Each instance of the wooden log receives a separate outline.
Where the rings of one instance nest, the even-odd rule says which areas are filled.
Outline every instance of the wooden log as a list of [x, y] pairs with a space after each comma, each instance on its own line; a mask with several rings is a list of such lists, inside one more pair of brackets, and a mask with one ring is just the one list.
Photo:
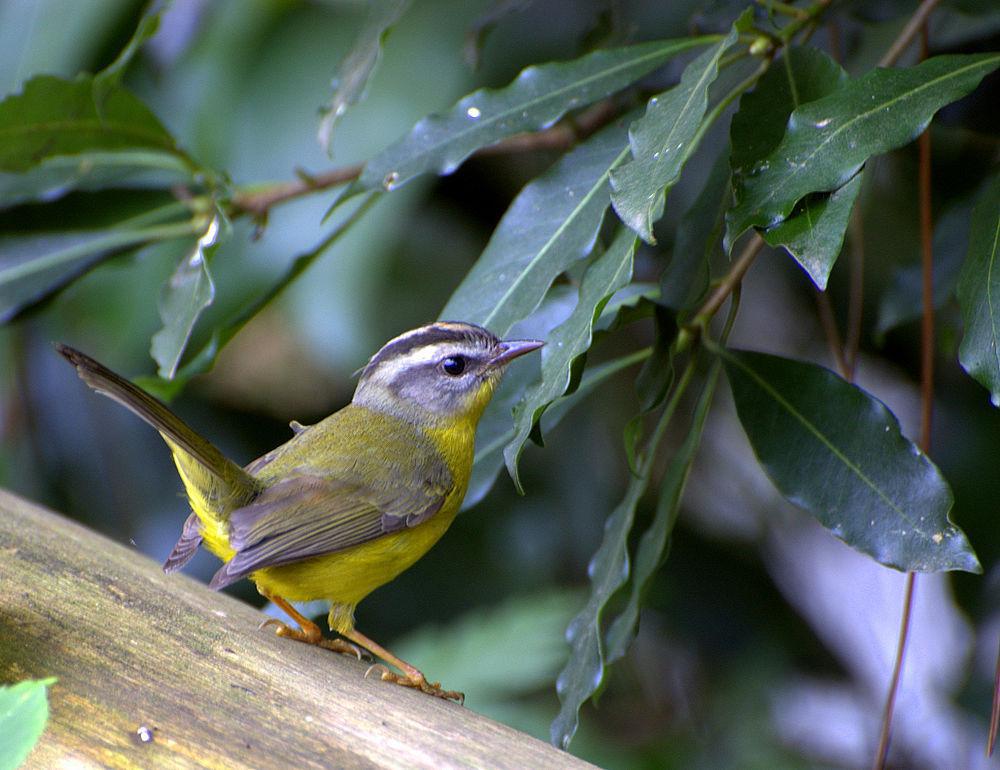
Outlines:
[[0, 489], [0, 681], [10, 683], [29, 678], [58, 677], [50, 692], [51, 717], [43, 737], [28, 759], [27, 768], [65, 767], [262, 769], [273, 768], [582, 768], [591, 766], [540, 741], [460, 706], [363, 675], [369, 664], [257, 630], [264, 614], [182, 575], [164, 575], [153, 560]]

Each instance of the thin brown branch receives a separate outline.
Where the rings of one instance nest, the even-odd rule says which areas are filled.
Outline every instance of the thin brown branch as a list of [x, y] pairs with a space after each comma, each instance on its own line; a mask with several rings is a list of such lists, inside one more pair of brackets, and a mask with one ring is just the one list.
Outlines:
[[763, 238], [755, 232], [751, 239], [738, 257], [733, 263], [728, 273], [720, 280], [715, 289], [692, 319], [692, 325], [703, 325], [717, 312], [726, 299], [741, 282], [745, 274], [765, 244]]
[[[922, 269], [921, 379], [921, 410], [920, 443], [924, 452], [930, 454], [932, 428], [934, 381], [933, 240], [931, 170], [931, 141], [928, 127], [919, 138], [919, 174], [918, 179]], [[884, 768], [890, 743], [893, 714], [904, 662], [915, 588], [916, 574], [909, 571], [907, 577], [902, 616], [895, 661], [884, 708], [880, 736], [873, 766], [876, 770]], [[921, 36], [920, 59], [926, 59], [928, 52], [928, 33], [925, 19], [919, 28]]]
[[919, 33], [931, 13], [940, 2], [940, 0], [924, 0], [919, 6], [891, 46], [878, 63], [879, 67], [890, 67], [894, 65]]
[[[592, 134], [615, 118], [620, 112], [619, 106], [610, 98], [595, 104], [574, 118], [565, 120], [547, 129], [541, 131], [516, 135], [476, 152], [476, 156], [500, 155], [543, 150], [565, 150]], [[232, 216], [249, 215], [258, 219], [264, 219], [272, 207], [306, 195], [325, 190], [350, 182], [358, 178], [364, 167], [363, 163], [335, 168], [313, 176], [300, 171], [296, 180], [268, 185], [258, 189], [239, 192], [232, 199]]]
[[838, 369], [843, 377], [847, 380], [851, 380], [851, 372], [844, 354], [844, 349], [837, 326], [831, 302], [827, 293], [814, 288], [814, 294], [817, 306], [817, 311], [828, 347]]
[[987, 744], [987, 756], [992, 756], [1000, 728], [1000, 646], [998, 650], [997, 662], [995, 672], [993, 697], [991, 710], [990, 723]]
[[891, 682], [884, 708], [879, 741], [873, 765], [873, 770], [884, 770], [891, 736], [892, 719], [909, 631], [915, 584], [915, 572], [907, 573], [902, 619], [901, 617], [900, 628], [894, 665], [891, 677]]

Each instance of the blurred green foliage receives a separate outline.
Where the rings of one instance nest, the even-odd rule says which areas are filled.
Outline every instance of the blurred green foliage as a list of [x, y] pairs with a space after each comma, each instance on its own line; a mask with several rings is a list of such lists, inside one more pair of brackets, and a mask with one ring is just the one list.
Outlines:
[[[425, 559], [362, 605], [358, 622], [446, 685], [466, 690], [467, 705], [545, 739], [566, 743], [585, 702], [572, 751], [610, 768], [848, 766], [872, 739], [885, 672], [866, 679], [850, 663], [869, 650], [838, 648], [788, 576], [785, 536], [820, 575], [826, 558], [856, 557], [824, 533], [826, 551], [812, 551], [802, 513], [784, 505], [758, 471], [695, 338], [706, 276], [727, 274], [740, 250], [722, 254], [730, 155], [739, 214], [729, 222], [733, 240], [750, 224], [769, 229], [733, 330], [734, 343], [833, 365], [814, 310], [814, 289], [798, 262], [826, 285], [837, 319], [851, 313], [851, 275], [863, 263], [862, 377], [902, 420], [919, 371], [917, 149], [907, 142], [943, 104], [932, 127], [936, 250], [949, 289], [934, 296], [939, 311], [937, 421], [932, 455], [955, 493], [951, 519], [960, 523], [988, 575], [955, 577], [955, 596], [942, 592], [939, 626], [996, 627], [997, 411], [957, 364], [962, 331], [953, 291], [973, 208], [977, 260], [992, 261], [982, 234], [995, 222], [997, 16], [988, 3], [946, 2], [931, 18], [930, 54], [961, 54], [920, 70], [967, 78], [917, 109], [904, 106], [922, 86], [873, 68], [915, 8], [904, 2], [798, 4], [798, 14], [764, 0], [735, 26], [742, 4], [728, 2], [9, 2], [0, 6], [0, 482], [162, 560], [187, 515], [166, 447], [131, 415], [92, 396], [51, 351], [64, 340], [129, 375], [144, 375], [180, 414], [235, 459], [246, 462], [289, 437], [288, 420], [312, 423], [350, 400], [353, 373], [379, 345], [401, 331], [452, 313], [565, 341], [540, 370], [524, 366], [499, 395], [481, 437], [474, 505]], [[819, 599], [857, 606], [856, 622], [892, 651], [898, 601], [876, 602], [883, 568], [860, 556]], [[990, 677], [971, 641], [939, 651], [957, 661], [934, 691], [954, 719], [983, 725]], [[798, 144], [827, 147], [822, 130], [855, 120], [858, 100], [879, 93], [885, 124], [842, 135], [850, 152], [828, 152], [822, 170], [806, 165], [777, 221], [759, 195], [791, 191]], [[789, 728], [790, 694], [808, 680], [819, 699], [852, 686], [858, 702], [841, 721], [818, 709], [811, 741]], [[907, 727], [925, 716], [900, 699], [899, 764], [933, 765], [935, 757]], [[576, 132], [571, 143], [472, 153], [515, 132]], [[341, 199], [331, 185], [306, 189], [327, 170], [377, 159]], [[305, 179], [303, 193], [258, 212], [240, 206], [250, 196]], [[928, 724], [943, 746], [981, 751], [977, 729]], [[965, 311], [1000, 289], [984, 280], [986, 267], [963, 279]], [[75, 131], [50, 130], [52, 104], [74, 100]], [[771, 431], [779, 444], [792, 433], [743, 414], [749, 434]], [[186, 386], [155, 381], [159, 373], [212, 371]], [[505, 473], [486, 495], [506, 456], [528, 496], [518, 497]], [[324, 104], [343, 114], [324, 124], [332, 161], [316, 139]], [[933, 622], [911, 652], [936, 661]], [[613, 188], [616, 209], [637, 223], [635, 234], [607, 214]], [[847, 397], [831, 405], [831, 423], [852, 418]], [[811, 214], [840, 205], [833, 225], [815, 226]], [[677, 499], [705, 430], [679, 520]], [[83, 120], [119, 127], [90, 141]], [[505, 117], [462, 136], [463, 120]], [[206, 579], [216, 567], [203, 554], [191, 571]], [[822, 485], [827, 467], [801, 472], [807, 482]], [[247, 311], [296, 278], [251, 320]], [[426, 141], [449, 141], [448, 153], [426, 152]], [[373, 190], [369, 208], [353, 195], [360, 185]]]

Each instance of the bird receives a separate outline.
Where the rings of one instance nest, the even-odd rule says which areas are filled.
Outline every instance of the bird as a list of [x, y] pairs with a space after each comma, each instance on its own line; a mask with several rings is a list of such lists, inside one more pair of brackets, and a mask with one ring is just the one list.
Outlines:
[[[406, 332], [388, 341], [363, 366], [351, 403], [312, 426], [292, 422], [293, 437], [242, 468], [189, 426], [159, 400], [80, 351], [60, 343], [56, 347], [89, 387], [123, 405], [159, 431], [169, 448], [192, 510], [176, 543], [162, 567], [167, 574], [181, 569], [202, 546], [224, 562], [208, 584], [216, 591], [245, 578], [296, 622], [296, 626], [272, 619], [277, 635], [357, 656], [361, 647], [386, 664], [376, 664], [382, 679], [441, 698], [463, 702], [463, 693], [447, 690], [355, 628], [355, 607], [372, 591], [394, 579], [426, 553], [452, 524], [466, 492], [473, 463], [475, 428], [510, 362], [543, 346], [534, 339], [503, 340], [479, 325], [442, 320]], [[298, 612], [290, 602], [318, 599], [329, 602], [328, 626], [339, 636], [326, 639], [318, 625]]]

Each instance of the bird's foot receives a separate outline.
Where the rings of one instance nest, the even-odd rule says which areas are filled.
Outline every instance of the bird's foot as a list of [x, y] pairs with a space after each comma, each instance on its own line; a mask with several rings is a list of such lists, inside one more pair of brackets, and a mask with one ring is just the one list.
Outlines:
[[366, 679], [373, 671], [379, 670], [381, 680], [392, 682], [401, 686], [417, 689], [429, 695], [456, 702], [463, 706], [464, 702], [464, 693], [442, 689], [439, 682], [429, 682], [421, 672], [417, 671], [411, 674], [398, 674], [382, 664], [376, 663], [369, 668], [365, 674]]
[[324, 638], [320, 629], [317, 625], [311, 623], [301, 628], [295, 628], [275, 618], [270, 618], [261, 623], [260, 629], [270, 626], [276, 627], [276, 635], [315, 645], [335, 652], [355, 657], [362, 661], [362, 652], [359, 647], [342, 639], [332, 639]]

